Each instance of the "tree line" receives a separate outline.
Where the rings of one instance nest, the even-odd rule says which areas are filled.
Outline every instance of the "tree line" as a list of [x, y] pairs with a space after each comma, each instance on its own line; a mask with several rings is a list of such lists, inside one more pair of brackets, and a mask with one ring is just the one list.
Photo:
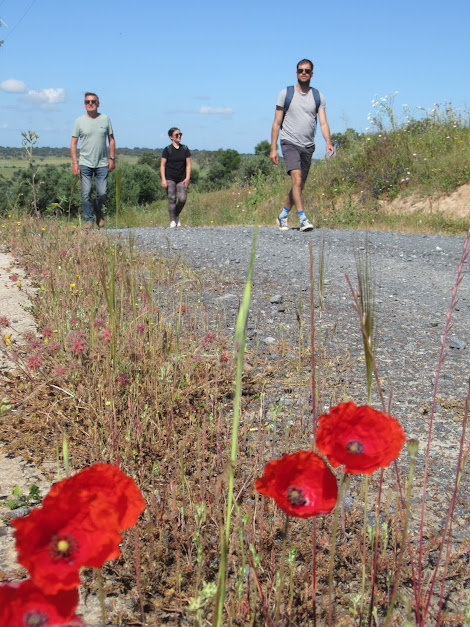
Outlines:
[[[29, 211], [36, 210], [42, 214], [78, 213], [81, 209], [81, 196], [78, 181], [73, 175], [69, 164], [51, 164], [41, 165], [38, 161], [45, 157], [70, 157], [69, 148], [34, 148], [33, 157], [28, 167], [16, 168], [10, 180], [0, 175], [0, 212], [5, 213], [11, 212], [16, 208]], [[255, 154], [241, 154], [232, 149], [214, 151], [191, 150], [193, 165], [191, 175], [191, 188], [200, 191], [215, 191], [236, 182], [243, 185], [249, 185], [255, 176], [270, 177], [274, 167], [269, 159], [270, 143], [265, 139], [255, 147]], [[109, 175], [107, 210], [112, 212], [115, 205], [115, 182], [116, 174], [120, 179], [120, 199], [123, 206], [142, 206], [166, 198], [166, 191], [161, 187], [160, 174], [161, 153], [163, 149], [124, 149], [117, 150], [117, 169]], [[5, 159], [27, 158], [24, 149], [4, 147], [0, 147], [0, 158]], [[127, 156], [139, 154], [137, 164], [119, 160], [119, 156]]]

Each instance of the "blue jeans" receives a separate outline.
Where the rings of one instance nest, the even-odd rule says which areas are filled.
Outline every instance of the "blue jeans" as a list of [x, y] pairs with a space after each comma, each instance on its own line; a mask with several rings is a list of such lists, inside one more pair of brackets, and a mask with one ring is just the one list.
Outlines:
[[84, 215], [86, 222], [94, 222], [92, 195], [92, 179], [94, 175], [95, 181], [96, 195], [94, 205], [94, 212], [98, 219], [102, 216], [102, 209], [106, 201], [107, 191], [108, 166], [94, 168], [86, 166], [80, 165], [82, 202]]

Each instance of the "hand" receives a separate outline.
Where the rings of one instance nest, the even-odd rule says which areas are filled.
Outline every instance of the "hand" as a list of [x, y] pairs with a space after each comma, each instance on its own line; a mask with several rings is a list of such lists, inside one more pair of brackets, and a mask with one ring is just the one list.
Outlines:
[[189, 186], [190, 180], [189, 178], [185, 178], [183, 182], [186, 188], [190, 187]]
[[168, 185], [166, 180], [162, 180], [161, 185], [163, 188], [167, 189]]
[[74, 164], [72, 164], [72, 171], [74, 176], [78, 176], [80, 173], [80, 169], [78, 163]]
[[326, 145], [326, 152], [328, 157], [331, 157], [334, 153], [334, 147], [329, 141]]
[[270, 158], [271, 160], [274, 165], [278, 165], [279, 161], [279, 157], [278, 153], [276, 149], [272, 150], [271, 149]]
[[111, 159], [109, 159], [108, 168], [109, 172], [113, 171], [115, 168], [115, 161]]

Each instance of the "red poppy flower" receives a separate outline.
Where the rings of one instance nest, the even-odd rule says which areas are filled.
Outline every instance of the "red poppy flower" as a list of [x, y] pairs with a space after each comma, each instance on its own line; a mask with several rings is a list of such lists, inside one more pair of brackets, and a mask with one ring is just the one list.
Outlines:
[[107, 502], [109, 509], [113, 511], [116, 518], [116, 528], [120, 530], [126, 529], [135, 525], [139, 516], [145, 508], [145, 502], [134, 480], [121, 471], [115, 466], [108, 464], [98, 463], [84, 469], [70, 478], [61, 481], [53, 485], [50, 491], [43, 501], [44, 507], [55, 501], [80, 500], [87, 502], [90, 498], [99, 497]]
[[398, 421], [390, 416], [365, 405], [357, 407], [352, 401], [331, 408], [329, 413], [320, 415], [316, 435], [316, 444], [319, 452], [325, 455], [334, 468], [344, 464], [344, 472], [355, 474], [372, 474], [377, 468], [386, 468], [392, 461], [398, 457], [406, 438], [404, 431]]
[[80, 585], [79, 570], [82, 566], [100, 568], [106, 560], [114, 559], [120, 555], [119, 545], [122, 539], [121, 535], [117, 529], [115, 513], [109, 507], [109, 503], [98, 496], [92, 498], [86, 503], [81, 499], [74, 499], [72, 494], [66, 499], [57, 499], [48, 505], [34, 510], [28, 516], [14, 520], [11, 524], [16, 528], [14, 535], [16, 539], [17, 559], [29, 572], [34, 583], [48, 594], [55, 594], [61, 590], [70, 590]]
[[290, 516], [304, 518], [330, 513], [336, 504], [337, 496], [337, 483], [334, 475], [321, 457], [311, 451], [298, 451], [297, 453], [285, 455], [280, 459], [271, 461], [265, 466], [263, 477], [256, 479], [255, 488], [260, 493], [273, 498], [280, 509]]
[[0, 584], [0, 626], [7, 627], [85, 627], [83, 621], [75, 613], [79, 599], [78, 590], [63, 591], [59, 594], [54, 596], [47, 596], [28, 579], [20, 582]]

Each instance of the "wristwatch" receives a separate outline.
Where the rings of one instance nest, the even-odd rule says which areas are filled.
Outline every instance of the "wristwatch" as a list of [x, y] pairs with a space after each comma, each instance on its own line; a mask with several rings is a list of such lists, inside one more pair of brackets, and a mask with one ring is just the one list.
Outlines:
[[109, 157], [109, 159], [115, 161], [115, 158], [113, 157]]

